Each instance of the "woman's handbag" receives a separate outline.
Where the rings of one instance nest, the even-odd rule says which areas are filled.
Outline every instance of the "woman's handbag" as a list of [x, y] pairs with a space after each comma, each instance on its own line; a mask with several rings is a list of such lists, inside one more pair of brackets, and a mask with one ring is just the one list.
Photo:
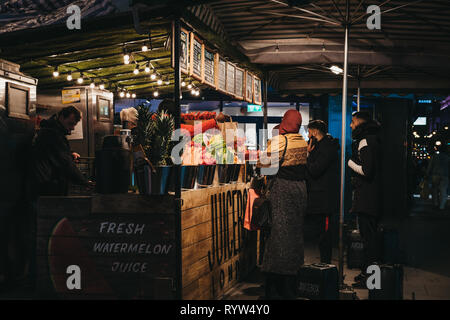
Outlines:
[[[269, 198], [270, 190], [275, 180], [274, 176], [267, 184], [266, 188], [261, 188], [261, 190], [258, 198], [254, 200], [252, 210], [251, 225], [253, 230], [269, 229], [272, 224], [272, 211], [271, 204]], [[280, 161], [279, 168], [284, 161], [288, 141], [286, 137], [284, 136], [286, 142], [285, 147]], [[260, 179], [264, 179], [261, 177], [257, 177], [253, 179], [259, 179], [259, 181], [252, 181], [252, 185], [260, 184]]]

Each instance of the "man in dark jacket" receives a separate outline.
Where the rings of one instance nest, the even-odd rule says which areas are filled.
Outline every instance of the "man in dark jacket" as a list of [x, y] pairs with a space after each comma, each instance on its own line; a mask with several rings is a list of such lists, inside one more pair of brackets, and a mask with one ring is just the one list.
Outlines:
[[33, 188], [37, 196], [64, 196], [68, 194], [69, 182], [86, 186], [90, 184], [75, 165], [74, 160], [80, 157], [77, 153], [72, 153], [66, 135], [69, 135], [81, 118], [80, 112], [74, 106], [70, 106], [63, 109], [49, 119], [40, 121], [40, 128], [33, 140], [33, 155], [32, 164]]
[[327, 134], [327, 126], [325, 122], [321, 120], [315, 120], [310, 122], [308, 126], [309, 137], [307, 167], [308, 173], [308, 183], [307, 187], [308, 193], [308, 219], [314, 226], [316, 233], [318, 232], [320, 257], [322, 263], [331, 263], [332, 253], [332, 228], [335, 217], [339, 207], [339, 161], [338, 156], [339, 144], [338, 140]]
[[354, 279], [365, 286], [365, 275], [367, 267], [377, 261], [377, 254], [376, 237], [378, 218], [380, 213], [381, 203], [380, 182], [381, 184], [380, 138], [379, 140], [380, 127], [379, 123], [371, 119], [370, 115], [364, 112], [358, 112], [353, 115], [351, 125], [353, 142], [352, 145], [352, 158], [347, 162], [353, 173], [352, 182], [354, 190], [354, 195], [351, 212], [358, 214], [358, 221], [361, 237], [365, 245], [365, 264], [362, 266], [362, 274]]

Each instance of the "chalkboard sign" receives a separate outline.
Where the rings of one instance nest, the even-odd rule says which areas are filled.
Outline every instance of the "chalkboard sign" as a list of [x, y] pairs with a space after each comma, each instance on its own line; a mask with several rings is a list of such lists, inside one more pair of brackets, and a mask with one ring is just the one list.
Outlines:
[[254, 100], [255, 104], [261, 104], [261, 80], [256, 77], [254, 77]]
[[29, 114], [30, 89], [30, 88], [18, 85], [13, 83], [7, 82], [6, 91], [7, 89], [6, 96], [6, 105], [8, 113], [8, 117], [12, 117], [26, 119], [30, 119]]
[[202, 81], [203, 79], [203, 49], [204, 47], [200, 39], [197, 37], [192, 33], [191, 34], [191, 67], [190, 74], [195, 78]]
[[236, 67], [235, 76], [235, 95], [237, 98], [242, 99], [244, 95], [244, 70], [237, 68]]
[[215, 87], [215, 54], [211, 51], [205, 48], [204, 53], [204, 81], [209, 85]]
[[218, 65], [217, 69], [218, 69], [216, 85], [218, 90], [223, 91], [221, 92], [226, 92], [226, 65], [227, 65], [226, 61], [219, 57], [218, 61]]
[[[175, 255], [176, 249], [174, 224], [174, 216], [167, 212], [153, 213], [118, 212], [95, 213], [94, 205], [88, 197], [58, 199], [50, 197], [39, 202], [37, 222], [37, 278], [38, 292], [44, 296], [52, 294], [60, 298], [73, 299], [87, 298], [94, 299], [174, 299], [173, 285], [176, 277]], [[121, 206], [119, 202], [106, 198], [99, 201], [100, 208], [112, 204], [117, 208]], [[68, 281], [72, 273], [76, 273], [77, 267], [80, 273], [80, 287], [76, 288], [76, 281]], [[139, 199], [133, 196], [129, 201]], [[168, 201], [158, 199], [158, 201], [168, 203]], [[69, 265], [76, 268], [69, 269]], [[148, 211], [154, 211], [151, 207]], [[67, 270], [71, 270], [68, 275]]]
[[253, 76], [248, 72], [246, 72], [245, 77], [246, 84], [245, 87], [245, 100], [250, 103], [254, 102], [253, 101]]
[[229, 94], [234, 95], [235, 93], [235, 66], [229, 62], [227, 62], [226, 81], [226, 92]]
[[186, 30], [182, 29], [181, 30], [181, 44], [180, 63], [180, 67], [182, 72], [187, 74], [189, 69], [189, 34]]

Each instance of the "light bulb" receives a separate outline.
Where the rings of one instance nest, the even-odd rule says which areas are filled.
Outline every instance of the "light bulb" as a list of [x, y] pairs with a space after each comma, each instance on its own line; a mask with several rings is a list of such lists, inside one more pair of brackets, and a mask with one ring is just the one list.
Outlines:
[[124, 92], [120, 92], [119, 96], [120, 94], [120, 98], [121, 96], [122, 98], [126, 95], [125, 94]]
[[160, 79], [158, 79], [157, 84], [160, 85], [162, 84], [162, 80]]
[[192, 87], [192, 85], [190, 83], [188, 86], [188, 89], [191, 89]]
[[82, 77], [81, 75], [81, 77], [77, 79], [77, 82], [80, 84], [82, 84], [84, 80]]
[[194, 96], [196, 92], [193, 88], [191, 91], [192, 96], [193, 94]]
[[136, 94], [134, 93], [130, 96], [132, 96], [132, 98], [136, 98]]
[[100, 84], [99, 87], [101, 90], [104, 90], [105, 88], [104, 84]]
[[133, 72], [136, 76], [139, 72], [139, 69], [137, 65]]
[[124, 64], [128, 65], [130, 62], [129, 60], [124, 60]]
[[128, 91], [126, 94], [127, 99], [128, 97], [129, 99], [131, 95]]
[[182, 88], [183, 86], [184, 88], [186, 84], [183, 80], [181, 83]]
[[150, 67], [148, 66], [145, 67], [145, 72], [148, 73], [150, 72]]
[[157, 79], [156, 78], [156, 74], [153, 74], [149, 77], [153, 80]]
[[156, 97], [159, 95], [158, 91], [154, 91], [153, 95]]
[[95, 88], [95, 83], [93, 82], [90, 83], [90, 88]]
[[148, 49], [147, 45], [143, 45], [142, 47], [142, 51], [144, 52], [148, 51]]
[[72, 75], [70, 72], [67, 76], [67, 80], [70, 81], [73, 79]]
[[171, 82], [167, 79], [165, 83], [167, 85], [171, 84], [169, 83]]
[[55, 78], [59, 76], [59, 72], [56, 66], [53, 72], [53, 77], [55, 77]]
[[124, 54], [123, 58], [125, 62], [126, 61], [129, 61], [130, 57], [129, 54]]

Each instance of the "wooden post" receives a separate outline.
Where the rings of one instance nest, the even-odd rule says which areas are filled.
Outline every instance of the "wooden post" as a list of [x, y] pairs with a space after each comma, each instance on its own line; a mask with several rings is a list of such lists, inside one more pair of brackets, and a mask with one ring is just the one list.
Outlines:
[[[175, 177], [175, 228], [176, 250], [176, 272], [177, 276], [176, 289], [176, 298], [181, 300], [182, 296], [182, 266], [181, 231], [181, 180], [180, 182], [181, 169], [180, 165], [174, 165]], [[174, 80], [174, 100], [176, 107], [174, 116], [175, 118], [175, 130], [180, 129], [181, 115], [180, 97], [181, 93], [180, 87], [181, 71], [180, 66], [181, 24], [179, 16], [177, 13], [174, 23], [174, 35], [173, 37], [175, 69]]]

